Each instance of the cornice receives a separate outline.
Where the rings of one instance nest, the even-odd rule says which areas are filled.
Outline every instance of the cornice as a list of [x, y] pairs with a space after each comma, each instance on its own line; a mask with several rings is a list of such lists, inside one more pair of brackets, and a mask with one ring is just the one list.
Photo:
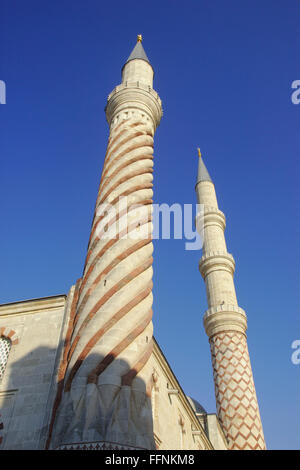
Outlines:
[[66, 299], [66, 295], [57, 295], [59, 296], [48, 297], [36, 299], [33, 299], [5, 304], [0, 305], [0, 318], [10, 317], [40, 313], [44, 313], [60, 309], [65, 306]]

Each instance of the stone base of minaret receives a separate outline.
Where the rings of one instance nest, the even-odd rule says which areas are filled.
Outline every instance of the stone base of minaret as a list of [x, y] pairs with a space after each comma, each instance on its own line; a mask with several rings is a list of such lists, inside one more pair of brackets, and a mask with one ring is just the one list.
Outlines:
[[146, 450], [156, 449], [153, 435], [151, 403], [149, 398], [143, 391], [126, 386], [88, 384], [82, 390], [77, 390], [77, 396], [73, 393], [65, 393], [61, 405], [59, 415], [56, 422], [54, 437], [52, 443], [52, 449], [68, 449], [123, 450], [127, 449]]

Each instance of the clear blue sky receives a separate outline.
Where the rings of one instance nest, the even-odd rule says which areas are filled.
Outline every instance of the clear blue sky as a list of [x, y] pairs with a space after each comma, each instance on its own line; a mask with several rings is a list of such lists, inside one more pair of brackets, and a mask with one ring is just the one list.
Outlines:
[[[2, 0], [0, 24], [0, 78], [7, 84], [7, 105], [0, 105], [1, 206], [0, 267], [1, 303], [66, 293], [77, 278], [81, 276], [108, 134], [104, 112], [107, 96], [120, 81], [121, 68], [135, 44], [137, 34], [143, 34], [143, 45], [155, 70], [155, 87], [163, 101], [164, 115], [156, 134], [154, 187], [156, 203], [196, 203], [194, 190], [197, 167], [197, 146], [201, 147], [209, 171], [215, 183], [220, 207], [227, 216], [226, 237], [229, 251], [234, 255], [237, 265], [235, 278], [239, 305], [246, 310], [248, 317], [248, 340], [255, 381], [268, 449], [300, 449], [300, 411], [299, 388], [300, 367], [291, 363], [291, 341], [300, 339], [299, 316], [299, 195], [300, 106], [291, 103], [291, 83], [300, 78], [299, 56], [300, 44], [299, 28], [300, 4], [298, 0], [214, 0], [113, 2], [68, 0]], [[202, 316], [207, 307], [204, 285], [197, 266], [202, 252], [184, 250], [184, 240], [157, 240], [155, 244], [154, 279], [154, 320], [155, 336], [186, 393], [199, 400], [209, 412], [215, 411], [215, 403], [208, 341], [202, 325]]]

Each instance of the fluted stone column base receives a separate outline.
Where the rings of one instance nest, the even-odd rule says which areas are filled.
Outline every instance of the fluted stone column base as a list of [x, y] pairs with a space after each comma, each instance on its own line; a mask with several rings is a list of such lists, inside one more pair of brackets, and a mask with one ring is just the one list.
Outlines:
[[106, 450], [110, 446], [117, 449], [155, 449], [153, 432], [151, 402], [146, 392], [127, 386], [86, 384], [86, 386], [72, 390], [64, 394], [60, 407], [60, 412], [56, 420], [54, 436], [51, 447], [57, 449], [83, 448], [83, 446]]

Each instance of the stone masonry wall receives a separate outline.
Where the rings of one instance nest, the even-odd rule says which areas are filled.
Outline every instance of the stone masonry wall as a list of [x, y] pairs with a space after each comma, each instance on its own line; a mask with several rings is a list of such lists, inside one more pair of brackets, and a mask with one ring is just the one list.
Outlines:
[[13, 330], [17, 337], [17, 342], [12, 344], [5, 372], [0, 385], [0, 407], [3, 424], [3, 439], [0, 449], [37, 449], [44, 420], [49, 392], [52, 381], [57, 352], [59, 347], [65, 300], [65, 296], [0, 306], [0, 330], [5, 335], [6, 331]]

